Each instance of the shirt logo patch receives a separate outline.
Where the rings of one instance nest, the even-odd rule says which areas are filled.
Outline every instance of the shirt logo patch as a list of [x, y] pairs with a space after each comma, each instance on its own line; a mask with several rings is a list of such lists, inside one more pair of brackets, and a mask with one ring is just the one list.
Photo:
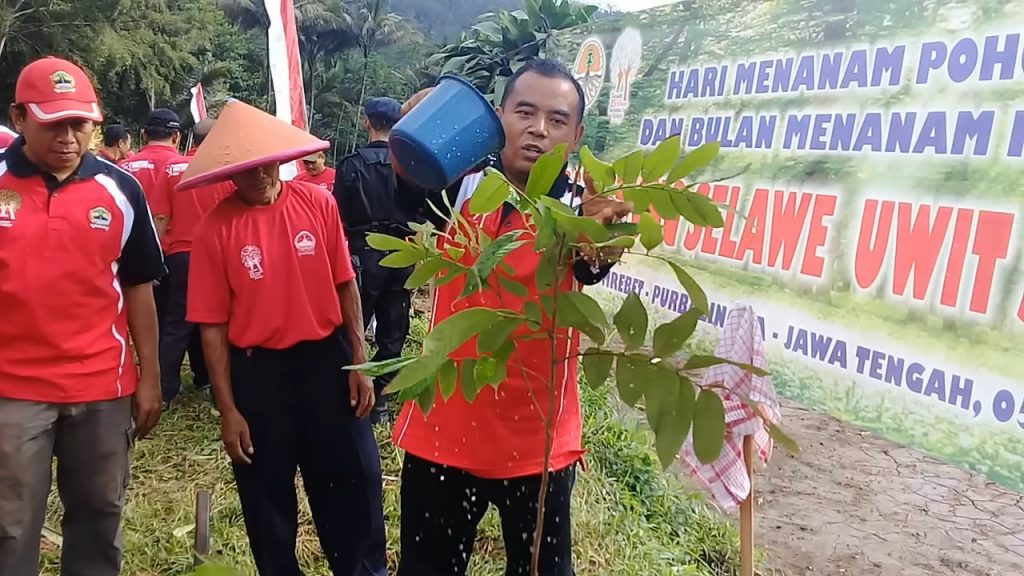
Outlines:
[[262, 253], [259, 247], [250, 244], [244, 246], [241, 251], [241, 260], [243, 264], [248, 270], [249, 275], [251, 279], [255, 280], [262, 279], [264, 272], [262, 266]]
[[18, 193], [11, 190], [0, 190], [0, 227], [12, 227], [15, 221], [17, 212], [22, 205], [22, 201], [21, 197]]
[[307, 230], [302, 230], [294, 237], [294, 245], [299, 256], [315, 255], [316, 240], [314, 236]]
[[57, 71], [50, 78], [55, 93], [61, 94], [74, 93], [76, 90], [76, 83], [73, 77], [69, 73], [62, 71]]
[[111, 213], [105, 207], [95, 207], [89, 211], [89, 220], [91, 228], [105, 231], [109, 229], [112, 219]]

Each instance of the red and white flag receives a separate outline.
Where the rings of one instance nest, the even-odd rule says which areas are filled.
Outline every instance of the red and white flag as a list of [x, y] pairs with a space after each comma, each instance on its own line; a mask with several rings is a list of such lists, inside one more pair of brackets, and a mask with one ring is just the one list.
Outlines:
[[[301, 69], [298, 39], [293, 0], [264, 0], [270, 23], [268, 31], [268, 54], [275, 99], [275, 115], [280, 119], [302, 129], [307, 129], [306, 118], [306, 106]], [[293, 162], [282, 166], [281, 173], [283, 179], [292, 179], [297, 173], [297, 164]]]
[[203, 89], [201, 83], [199, 83], [190, 89], [192, 95], [190, 103], [190, 111], [195, 123], [197, 123], [207, 118], [207, 111]]

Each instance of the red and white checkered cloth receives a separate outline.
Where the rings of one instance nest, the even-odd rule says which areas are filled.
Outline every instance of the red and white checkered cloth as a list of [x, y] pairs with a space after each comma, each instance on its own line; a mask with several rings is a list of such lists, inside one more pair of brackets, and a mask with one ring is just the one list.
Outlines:
[[[771, 456], [773, 447], [772, 439], [760, 417], [738, 397], [723, 390], [718, 390], [723, 399], [725, 409], [726, 437], [722, 452], [717, 460], [708, 464], [701, 464], [694, 453], [691, 434], [682, 448], [680, 456], [691, 474], [703, 488], [709, 491], [717, 503], [727, 512], [734, 509], [749, 496], [751, 483], [745, 469], [743, 457], [743, 437], [753, 434], [761, 461], [767, 463]], [[763, 340], [757, 317], [752, 307], [744, 305], [735, 307], [728, 313], [722, 336], [716, 350], [716, 356], [762, 368], [766, 365]], [[702, 379], [704, 386], [719, 382], [727, 389], [742, 393], [762, 407], [762, 415], [777, 424], [780, 420], [779, 404], [774, 387], [769, 377], [756, 376], [730, 365], [719, 365], [706, 369]]]

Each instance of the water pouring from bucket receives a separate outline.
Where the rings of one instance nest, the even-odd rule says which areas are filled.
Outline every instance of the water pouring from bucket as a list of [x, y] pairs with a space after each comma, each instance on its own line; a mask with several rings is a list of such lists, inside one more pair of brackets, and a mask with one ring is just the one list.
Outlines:
[[427, 190], [440, 190], [449, 185], [484, 160], [489, 155], [502, 149], [505, 143], [503, 128], [493, 106], [468, 82], [455, 76], [442, 76], [434, 89], [393, 127], [389, 143], [394, 160], [402, 176]]

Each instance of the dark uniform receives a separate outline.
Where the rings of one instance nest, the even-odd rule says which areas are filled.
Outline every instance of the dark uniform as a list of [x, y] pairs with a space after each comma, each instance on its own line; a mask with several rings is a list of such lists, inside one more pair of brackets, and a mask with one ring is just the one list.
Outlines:
[[[366, 242], [367, 233], [378, 233], [401, 237], [412, 234], [408, 222], [421, 221], [426, 193], [398, 179], [391, 163], [387, 141], [378, 139], [342, 159], [337, 168], [334, 192], [356, 270], [361, 295], [364, 329], [368, 327], [371, 318], [376, 318], [375, 341], [378, 349], [372, 360], [379, 361], [400, 357], [409, 329], [411, 292], [404, 286], [412, 271], [412, 267], [396, 269], [380, 266], [380, 261], [388, 253], [371, 248]], [[393, 124], [400, 115], [400, 104], [391, 98], [374, 98], [367, 103], [365, 110], [368, 118], [380, 118]], [[394, 375], [376, 377], [374, 384], [378, 400], [374, 413], [375, 421], [386, 413], [386, 401], [381, 392]]]

